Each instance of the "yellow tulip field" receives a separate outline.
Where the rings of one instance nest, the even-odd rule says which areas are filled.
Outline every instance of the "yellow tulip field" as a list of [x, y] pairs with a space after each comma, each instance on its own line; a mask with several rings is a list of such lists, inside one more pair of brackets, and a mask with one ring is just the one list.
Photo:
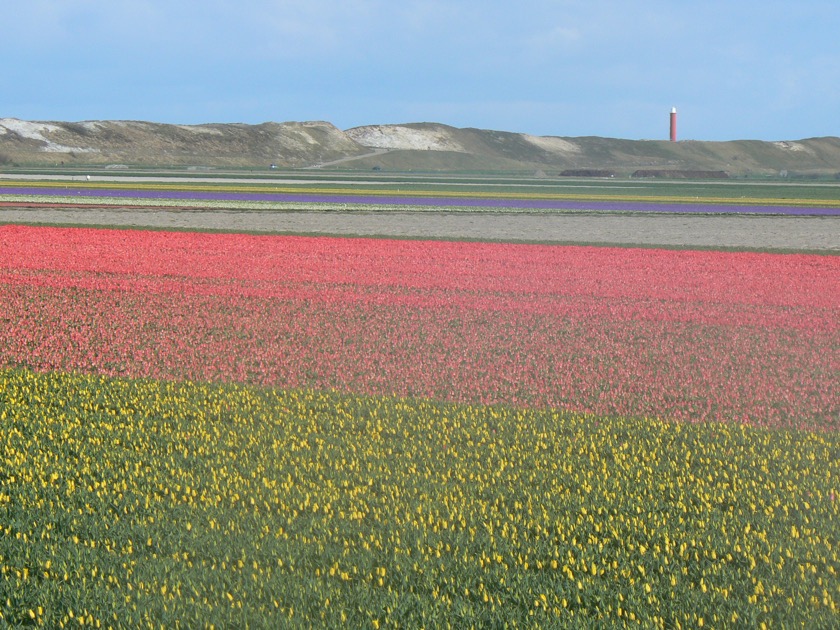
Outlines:
[[0, 480], [0, 567], [4, 598], [0, 611], [7, 622], [73, 627], [82, 622], [96, 626], [226, 627], [299, 625], [518, 626], [637, 622], [660, 627], [814, 623], [830, 626], [838, 613], [838, 543], [840, 444], [837, 434], [770, 430], [737, 425], [686, 424], [404, 399], [97, 377], [10, 370], [0, 375], [0, 424], [5, 435]]

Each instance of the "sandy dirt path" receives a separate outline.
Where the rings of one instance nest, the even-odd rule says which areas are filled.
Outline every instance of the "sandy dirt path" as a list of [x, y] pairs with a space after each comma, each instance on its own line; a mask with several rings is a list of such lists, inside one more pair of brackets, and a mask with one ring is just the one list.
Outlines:
[[719, 247], [820, 250], [840, 254], [840, 217], [680, 215], [574, 214], [517, 213], [508, 214], [428, 212], [254, 211], [191, 209], [107, 208], [0, 208], [0, 223], [57, 224], [155, 228], [394, 237], [405, 238], [460, 239], [608, 244], [637, 244], [650, 246]]

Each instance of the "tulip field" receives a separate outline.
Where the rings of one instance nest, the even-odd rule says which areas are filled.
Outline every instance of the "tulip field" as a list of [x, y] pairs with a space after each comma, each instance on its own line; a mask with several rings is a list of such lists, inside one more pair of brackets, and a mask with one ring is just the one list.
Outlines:
[[660, 627], [832, 627], [840, 621], [840, 258], [830, 255], [43, 227], [0, 225], [0, 626], [92, 627]]
[[326, 184], [317, 180], [265, 183], [204, 182], [194, 179], [184, 182], [127, 182], [118, 181], [0, 181], [0, 203], [63, 204], [90, 206], [216, 207], [256, 210], [322, 210], [351, 209], [369, 211], [388, 209], [409, 209], [414, 212], [446, 210], [452, 212], [563, 212], [574, 211], [620, 213], [772, 215], [793, 216], [840, 216], [840, 203], [831, 187], [814, 186], [797, 190], [796, 196], [771, 186], [738, 188], [726, 185], [666, 188], [667, 184], [620, 184], [618, 188], [604, 181], [588, 190], [586, 185], [501, 185], [491, 190], [486, 184], [468, 180], [461, 182], [463, 189], [450, 185], [439, 187], [422, 179], [410, 178], [402, 183], [375, 182], [362, 186], [342, 182]]

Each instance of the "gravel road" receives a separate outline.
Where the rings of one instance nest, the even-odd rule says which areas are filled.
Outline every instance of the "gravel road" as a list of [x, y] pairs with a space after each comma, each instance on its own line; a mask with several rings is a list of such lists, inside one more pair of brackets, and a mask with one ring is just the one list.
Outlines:
[[608, 244], [635, 244], [653, 246], [717, 247], [815, 250], [840, 253], [840, 217], [681, 215], [642, 214], [637, 215], [619, 214], [474, 213], [381, 211], [373, 212], [259, 211], [191, 209], [99, 208], [0, 208], [0, 223], [57, 224], [261, 232], [398, 237], [441, 239], [463, 239]]

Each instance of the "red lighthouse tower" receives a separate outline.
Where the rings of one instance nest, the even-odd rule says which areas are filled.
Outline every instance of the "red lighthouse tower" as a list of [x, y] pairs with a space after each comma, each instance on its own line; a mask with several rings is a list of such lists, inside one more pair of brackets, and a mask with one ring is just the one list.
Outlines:
[[676, 107], [672, 107], [670, 115], [670, 142], [677, 142], [677, 114]]

